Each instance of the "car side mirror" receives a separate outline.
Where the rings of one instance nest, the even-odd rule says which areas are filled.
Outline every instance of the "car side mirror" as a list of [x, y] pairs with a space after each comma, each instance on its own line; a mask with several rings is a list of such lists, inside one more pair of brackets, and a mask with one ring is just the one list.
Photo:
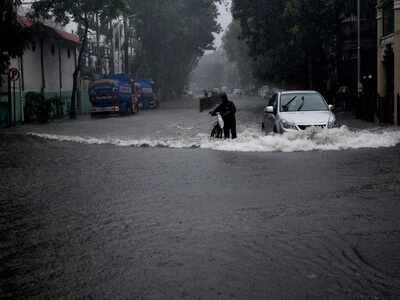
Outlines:
[[335, 108], [334, 105], [328, 105], [329, 111], [332, 111], [330, 112], [334, 111]]
[[274, 109], [273, 106], [268, 106], [264, 108], [264, 113], [266, 114], [270, 114], [274, 113]]

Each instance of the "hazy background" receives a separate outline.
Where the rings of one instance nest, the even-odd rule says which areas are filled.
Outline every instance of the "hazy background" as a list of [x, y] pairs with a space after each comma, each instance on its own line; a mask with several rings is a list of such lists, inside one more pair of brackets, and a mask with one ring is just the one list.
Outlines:
[[215, 43], [216, 49], [220, 47], [222, 43], [222, 38], [224, 33], [229, 25], [232, 21], [232, 15], [230, 9], [231, 5], [231, 1], [228, 1], [227, 4], [219, 4], [219, 10], [220, 14], [218, 22], [221, 24], [223, 30], [220, 34], [216, 35], [215, 36]]

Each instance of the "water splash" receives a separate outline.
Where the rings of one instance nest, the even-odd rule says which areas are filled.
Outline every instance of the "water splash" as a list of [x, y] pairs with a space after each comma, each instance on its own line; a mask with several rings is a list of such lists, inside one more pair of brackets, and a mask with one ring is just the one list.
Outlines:
[[208, 134], [202, 133], [190, 136], [177, 134], [175, 137], [155, 138], [150, 137], [138, 139], [133, 138], [95, 137], [73, 136], [29, 132], [28, 135], [46, 139], [67, 142], [73, 142], [87, 144], [104, 144], [127, 147], [144, 147], [183, 148], [194, 148], [209, 149], [223, 151], [248, 152], [288, 152], [311, 151], [345, 150], [350, 149], [370, 148], [393, 147], [400, 143], [400, 131], [395, 129], [378, 129], [362, 130], [354, 131], [344, 126], [339, 128], [331, 129], [310, 128], [304, 131], [284, 134], [265, 135], [255, 128], [244, 128], [239, 134], [239, 138], [235, 140], [216, 140], [210, 139]]

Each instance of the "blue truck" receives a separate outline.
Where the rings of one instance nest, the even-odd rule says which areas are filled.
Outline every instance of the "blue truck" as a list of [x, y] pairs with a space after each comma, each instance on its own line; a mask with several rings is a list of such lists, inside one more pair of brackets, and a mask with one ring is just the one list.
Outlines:
[[135, 81], [135, 86], [139, 104], [140, 108], [145, 110], [149, 109], [153, 109], [157, 107], [158, 106], [157, 99], [154, 92], [154, 82], [151, 80], [139, 80]]
[[153, 88], [154, 82], [150, 80], [133, 80], [129, 75], [121, 74], [117, 74], [98, 80], [92, 82], [89, 88], [89, 95], [92, 106], [91, 112], [92, 116], [98, 114], [111, 113], [128, 114], [138, 112], [140, 108], [143, 109], [151, 109], [156, 107], [157, 103]]

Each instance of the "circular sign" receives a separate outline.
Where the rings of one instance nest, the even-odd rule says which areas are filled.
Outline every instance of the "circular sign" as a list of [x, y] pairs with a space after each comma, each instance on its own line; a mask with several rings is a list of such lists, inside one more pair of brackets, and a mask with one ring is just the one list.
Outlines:
[[20, 78], [20, 74], [19, 70], [15, 68], [11, 68], [9, 71], [9, 79], [12, 81], [16, 81]]

